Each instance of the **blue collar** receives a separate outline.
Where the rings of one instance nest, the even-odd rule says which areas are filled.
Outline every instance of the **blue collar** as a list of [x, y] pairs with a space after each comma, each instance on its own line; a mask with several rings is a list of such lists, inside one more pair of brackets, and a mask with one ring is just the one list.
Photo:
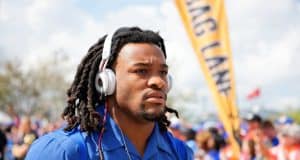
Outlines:
[[[104, 134], [102, 140], [102, 145], [103, 151], [109, 151], [117, 149], [124, 147], [124, 144], [122, 139], [120, 130], [118, 126], [114, 121], [109, 114], [107, 114], [105, 128]], [[158, 149], [162, 150], [170, 154], [172, 154], [172, 149], [169, 145], [169, 142], [164, 137], [164, 135], [167, 134], [160, 131], [157, 123], [155, 123], [155, 126], [148, 140], [144, 156], [147, 160], [147, 158], [152, 156], [158, 152]], [[124, 134], [125, 141], [128, 149], [131, 154], [134, 154], [139, 155], [137, 151], [134, 146], [126, 136]], [[97, 107], [97, 112], [101, 114], [102, 116], [104, 113], [104, 109], [103, 105]], [[93, 137], [97, 137], [96, 142], [98, 141], [98, 133], [96, 133], [97, 135]]]

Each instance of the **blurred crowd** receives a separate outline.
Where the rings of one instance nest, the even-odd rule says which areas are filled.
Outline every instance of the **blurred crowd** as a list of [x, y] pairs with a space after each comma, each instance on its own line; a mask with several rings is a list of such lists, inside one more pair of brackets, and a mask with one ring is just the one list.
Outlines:
[[43, 117], [39, 116], [35, 116], [19, 115], [17, 114], [12, 106], [9, 106], [7, 111], [2, 115], [0, 123], [0, 160], [22, 160], [25, 158], [26, 154], [34, 140], [43, 135], [59, 128], [65, 123], [60, 120], [53, 122], [51, 122]]
[[[292, 119], [286, 116], [282, 116], [272, 120], [266, 118], [262, 118], [259, 114], [250, 113], [244, 117], [241, 117], [240, 143], [241, 149], [240, 160], [300, 160], [300, 125], [295, 123]], [[64, 122], [61, 120], [51, 122], [43, 117], [39, 116], [21, 116], [16, 113], [12, 107], [6, 111], [6, 113], [12, 121], [0, 121], [0, 160], [23, 160], [32, 142], [39, 137], [63, 126]], [[194, 160], [233, 160], [233, 152], [228, 140], [228, 136], [220, 122], [216, 121], [204, 121], [198, 124], [190, 124], [174, 117], [171, 120], [170, 130], [174, 136], [186, 142], [186, 144], [194, 151]]]
[[[248, 113], [245, 117], [241, 117], [241, 126], [239, 143], [241, 147], [240, 152], [240, 160], [300, 160], [300, 125], [295, 123], [292, 118], [285, 116], [281, 116], [274, 120], [263, 118], [258, 114], [252, 113]], [[194, 151], [194, 160], [231, 160], [235, 159], [233, 156], [233, 151], [228, 140], [228, 136], [220, 122], [216, 121], [205, 121], [195, 125], [191, 125], [181, 121], [178, 119], [172, 119], [170, 128], [174, 135], [185, 142]]]

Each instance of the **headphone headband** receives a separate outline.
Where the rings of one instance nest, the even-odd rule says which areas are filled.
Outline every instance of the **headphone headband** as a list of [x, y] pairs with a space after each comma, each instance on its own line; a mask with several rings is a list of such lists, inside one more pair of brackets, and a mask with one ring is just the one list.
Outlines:
[[[115, 75], [113, 71], [109, 69], [106, 68], [111, 54], [111, 52], [112, 38], [114, 34], [107, 34], [107, 35], [104, 42], [102, 52], [102, 59], [99, 66], [99, 72], [96, 76], [95, 81], [95, 86], [97, 91], [105, 96], [113, 94], [113, 93], [115, 89], [115, 83], [116, 83], [115, 79]], [[101, 84], [98, 83], [101, 82]]]
[[108, 59], [110, 55], [111, 51], [111, 47], [113, 34], [107, 34], [106, 38], [105, 39], [103, 50], [102, 55], [102, 59]]
[[114, 33], [110, 34], [107, 34], [107, 35], [104, 42], [102, 54], [102, 59], [99, 66], [99, 71], [102, 72], [106, 67], [110, 57], [111, 53], [112, 38], [114, 34]]

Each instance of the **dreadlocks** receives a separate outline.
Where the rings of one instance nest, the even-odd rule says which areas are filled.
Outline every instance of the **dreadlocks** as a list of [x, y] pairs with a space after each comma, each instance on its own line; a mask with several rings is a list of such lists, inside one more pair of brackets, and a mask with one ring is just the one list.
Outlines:
[[[90, 47], [86, 56], [82, 60], [78, 67], [74, 80], [71, 85], [67, 92], [68, 99], [67, 104], [62, 114], [62, 118], [66, 120], [68, 124], [65, 130], [69, 131], [79, 125], [82, 131], [87, 131], [89, 132], [101, 129], [102, 120], [102, 116], [96, 111], [96, 107], [104, 103], [105, 96], [99, 93], [95, 88], [95, 81], [96, 75], [99, 70], [99, 65], [102, 59], [102, 52], [104, 43], [106, 36], [100, 38], [97, 43]], [[114, 34], [112, 41], [111, 52], [107, 68], [111, 68], [112, 65], [115, 61], [121, 48], [128, 43], [151, 43], [156, 45], [160, 47], [163, 53], [166, 58], [166, 52], [164, 42], [162, 38], [156, 33], [152, 31], [146, 30], [142, 30], [137, 27], [131, 27], [129, 28], [125, 27], [117, 30]], [[165, 131], [170, 124], [170, 122], [164, 114], [158, 121], [159, 126], [160, 130]], [[178, 113], [176, 110], [166, 107], [164, 112], [175, 113], [178, 118]]]

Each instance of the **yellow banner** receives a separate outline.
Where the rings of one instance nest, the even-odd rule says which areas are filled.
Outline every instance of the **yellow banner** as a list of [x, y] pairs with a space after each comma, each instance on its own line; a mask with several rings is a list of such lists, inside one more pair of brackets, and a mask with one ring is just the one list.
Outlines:
[[236, 158], [240, 157], [239, 156], [240, 147], [238, 143], [239, 137], [238, 138], [239, 130], [239, 117], [236, 105], [236, 97], [232, 61], [232, 57], [227, 26], [227, 21], [225, 13], [224, 0], [175, 0], [176, 5], [195, 52], [197, 56], [209, 87], [211, 91], [218, 110], [219, 117], [229, 135], [229, 139]]

